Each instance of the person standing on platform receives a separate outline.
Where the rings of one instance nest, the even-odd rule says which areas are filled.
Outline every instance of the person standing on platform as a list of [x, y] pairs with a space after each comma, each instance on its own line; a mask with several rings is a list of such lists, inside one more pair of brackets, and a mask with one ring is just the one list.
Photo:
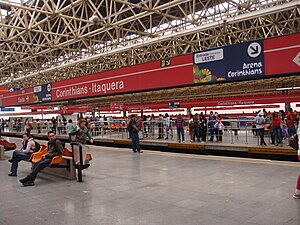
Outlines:
[[258, 134], [260, 138], [260, 144], [261, 146], [264, 145], [266, 146], [266, 142], [264, 140], [264, 130], [265, 118], [263, 117], [264, 113], [263, 112], [259, 112], [257, 116], [255, 118], [256, 127]]
[[209, 129], [210, 137], [209, 141], [213, 142], [215, 129], [214, 126], [216, 121], [216, 117], [213, 113], [213, 111], [210, 111], [210, 113], [208, 121], [209, 121], [208, 124]]
[[297, 113], [292, 111], [294, 110], [291, 108], [289, 108], [288, 113], [286, 119], [287, 117], [287, 124], [289, 137], [294, 136], [292, 135], [296, 134], [297, 120]]
[[[73, 130], [77, 129], [76, 128], [76, 126], [73, 122], [72, 119], [69, 119], [67, 124], [66, 127], [67, 133], [69, 138], [69, 142], [74, 141], [75, 139], [75, 135], [73, 135], [71, 134]], [[73, 138], [74, 136], [74, 140]]]
[[25, 132], [30, 135], [32, 128], [33, 128], [31, 123], [30, 122], [28, 118], [25, 120]]
[[200, 138], [199, 127], [199, 115], [196, 113], [195, 113], [193, 121], [194, 121], [194, 127], [195, 125], [194, 130], [194, 141], [198, 140], [196, 141], [200, 142]]
[[195, 126], [193, 116], [191, 113], [190, 116], [188, 123], [189, 129], [190, 141], [191, 143], [194, 142], [194, 130]]
[[170, 133], [171, 129], [171, 119], [169, 115], [167, 114], [169, 113], [165, 113], [165, 128], [166, 126], [165, 130], [166, 134], [166, 139], [165, 137], [166, 141], [169, 137], [169, 133], [172, 139], [173, 137], [172, 133]]
[[128, 127], [129, 131], [130, 130], [132, 142], [132, 151], [135, 152], [141, 153], [144, 152], [140, 149], [139, 136], [138, 137], [139, 130], [136, 116], [134, 115], [132, 115]]
[[205, 143], [206, 142], [207, 126], [207, 120], [204, 114], [203, 115], [202, 111], [199, 117], [199, 130], [201, 139], [201, 143]]
[[281, 148], [283, 146], [282, 143], [282, 130], [280, 124], [281, 126], [281, 116], [279, 116], [278, 112], [274, 112], [273, 116], [272, 117], [272, 121], [273, 131], [275, 135], [275, 138], [276, 144], [274, 145], [278, 146], [278, 144]]
[[158, 121], [158, 138], [156, 139], [163, 139], [164, 133], [164, 128], [163, 130], [164, 126], [164, 122], [163, 115], [161, 114], [159, 114]]
[[183, 143], [185, 142], [184, 131], [184, 121], [181, 115], [182, 114], [178, 114], [178, 116], [175, 122], [176, 124], [177, 131], [178, 143], [182, 142], [181, 141], [181, 139]]

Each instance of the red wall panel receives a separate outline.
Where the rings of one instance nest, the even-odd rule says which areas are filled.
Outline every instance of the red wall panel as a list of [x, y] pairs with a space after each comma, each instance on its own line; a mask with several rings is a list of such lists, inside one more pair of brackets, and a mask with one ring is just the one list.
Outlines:
[[300, 72], [300, 33], [297, 34], [275, 38], [268, 39], [264, 40], [264, 57], [265, 75], [287, 74]]

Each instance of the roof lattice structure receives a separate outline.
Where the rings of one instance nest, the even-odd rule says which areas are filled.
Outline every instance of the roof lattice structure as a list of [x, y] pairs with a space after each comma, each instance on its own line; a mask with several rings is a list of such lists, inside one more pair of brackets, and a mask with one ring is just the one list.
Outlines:
[[34, 0], [18, 3], [7, 0], [0, 0], [1, 17], [0, 26], [0, 85], [12, 87], [29, 87], [35, 85], [98, 72], [189, 53], [204, 49], [244, 42], [250, 40], [273, 37], [300, 32], [299, 14], [300, 16], [300, 0], [231, 0], [227, 1], [219, 0], [145, 0], [141, 1], [131, 0]]

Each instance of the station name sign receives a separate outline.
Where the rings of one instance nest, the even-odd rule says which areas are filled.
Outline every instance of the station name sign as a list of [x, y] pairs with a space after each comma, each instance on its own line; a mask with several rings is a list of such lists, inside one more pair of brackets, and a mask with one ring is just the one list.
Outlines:
[[152, 62], [123, 68], [85, 76], [63, 81], [52, 83], [52, 100], [62, 100], [97, 96], [101, 96], [113, 94], [125, 93], [143, 90], [150, 90], [191, 84], [193, 79], [192, 70], [192, 60], [191, 55], [181, 56], [170, 59], [170, 66], [165, 67], [161, 67], [160, 61]]

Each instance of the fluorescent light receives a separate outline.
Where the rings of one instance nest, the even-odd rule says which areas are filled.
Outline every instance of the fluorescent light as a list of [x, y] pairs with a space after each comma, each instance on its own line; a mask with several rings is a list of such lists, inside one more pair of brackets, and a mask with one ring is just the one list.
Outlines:
[[289, 87], [285, 88], [279, 88], [275, 89], [278, 91], [287, 90], [292, 90], [294, 88], [292, 87]]

